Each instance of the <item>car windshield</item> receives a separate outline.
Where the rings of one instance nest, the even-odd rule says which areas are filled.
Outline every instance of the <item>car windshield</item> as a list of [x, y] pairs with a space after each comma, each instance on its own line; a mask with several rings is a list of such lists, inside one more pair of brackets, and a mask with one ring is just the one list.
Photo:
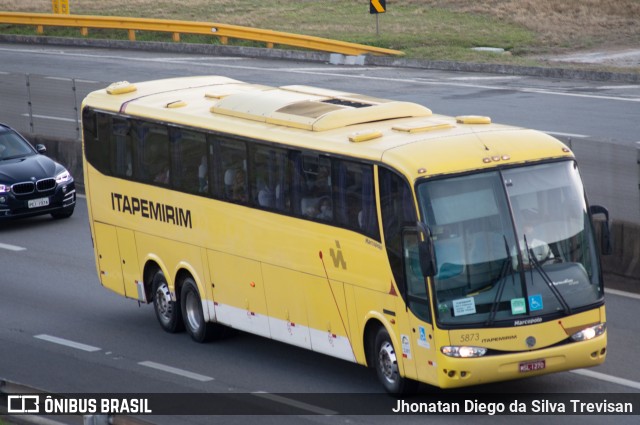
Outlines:
[[0, 160], [10, 159], [22, 157], [28, 155], [35, 154], [35, 152], [31, 146], [26, 142], [15, 132], [9, 129], [3, 129], [0, 126]]
[[420, 206], [433, 235], [437, 269], [434, 279], [435, 308], [438, 322], [443, 325], [490, 325], [506, 321], [516, 324], [535, 323], [544, 315], [567, 314], [598, 302], [603, 294], [594, 239], [587, 211], [583, 188], [575, 163], [569, 161], [507, 169], [429, 181], [419, 184], [418, 191]]

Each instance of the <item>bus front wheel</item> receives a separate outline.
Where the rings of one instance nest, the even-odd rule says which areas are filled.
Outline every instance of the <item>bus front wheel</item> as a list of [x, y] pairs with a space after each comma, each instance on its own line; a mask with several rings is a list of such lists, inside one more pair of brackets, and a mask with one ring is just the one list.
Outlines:
[[183, 324], [180, 309], [180, 303], [174, 300], [172, 296], [165, 278], [162, 271], [157, 271], [154, 276], [152, 282], [153, 303], [156, 316], [161, 326], [166, 332], [175, 333], [183, 330]]
[[417, 382], [403, 377], [400, 374], [396, 352], [388, 332], [384, 327], [381, 327], [376, 334], [374, 345], [374, 357], [373, 362], [378, 378], [387, 392], [394, 394], [405, 394], [417, 391]]
[[196, 283], [191, 277], [187, 277], [183, 282], [181, 294], [181, 304], [183, 319], [187, 332], [193, 340], [201, 343], [209, 341], [216, 336], [217, 325], [206, 321], [204, 317], [201, 299], [198, 292]]

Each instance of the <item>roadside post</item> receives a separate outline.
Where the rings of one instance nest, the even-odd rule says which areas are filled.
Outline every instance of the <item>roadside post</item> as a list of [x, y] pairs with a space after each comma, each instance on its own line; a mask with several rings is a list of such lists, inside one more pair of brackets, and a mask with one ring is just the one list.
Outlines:
[[376, 34], [378, 37], [379, 33], [379, 14], [381, 13], [385, 13], [386, 11], [386, 0], [370, 0], [370, 9], [369, 7], [370, 14], [375, 14], [376, 18]]

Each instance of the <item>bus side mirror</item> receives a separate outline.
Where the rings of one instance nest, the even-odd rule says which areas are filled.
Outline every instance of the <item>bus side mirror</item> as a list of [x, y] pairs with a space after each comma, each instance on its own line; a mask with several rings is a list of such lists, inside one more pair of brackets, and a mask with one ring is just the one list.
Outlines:
[[419, 233], [418, 250], [420, 265], [423, 276], [428, 277], [433, 277], [436, 273], [436, 261], [432, 235], [428, 226], [423, 223], [419, 222], [418, 227]]
[[[590, 208], [590, 213], [594, 227], [596, 227], [596, 237], [599, 237], [600, 241], [600, 249], [602, 255], [612, 255], [612, 244], [610, 227], [609, 214], [608, 210], [605, 207], [597, 205], [592, 205]], [[593, 215], [604, 214], [604, 220], [593, 221]]]

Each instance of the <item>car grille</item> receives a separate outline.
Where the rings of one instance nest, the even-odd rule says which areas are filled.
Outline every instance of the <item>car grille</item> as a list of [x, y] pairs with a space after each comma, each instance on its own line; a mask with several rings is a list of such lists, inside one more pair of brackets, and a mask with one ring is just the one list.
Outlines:
[[36, 187], [39, 192], [47, 191], [55, 188], [56, 184], [56, 180], [52, 178], [50, 178], [46, 179], [40, 180], [36, 182]]
[[25, 195], [33, 193], [37, 190], [39, 192], [46, 192], [51, 190], [56, 187], [56, 181], [52, 177], [47, 179], [43, 179], [36, 182], [25, 182], [17, 183], [12, 185], [12, 190], [14, 194], [19, 195]]

